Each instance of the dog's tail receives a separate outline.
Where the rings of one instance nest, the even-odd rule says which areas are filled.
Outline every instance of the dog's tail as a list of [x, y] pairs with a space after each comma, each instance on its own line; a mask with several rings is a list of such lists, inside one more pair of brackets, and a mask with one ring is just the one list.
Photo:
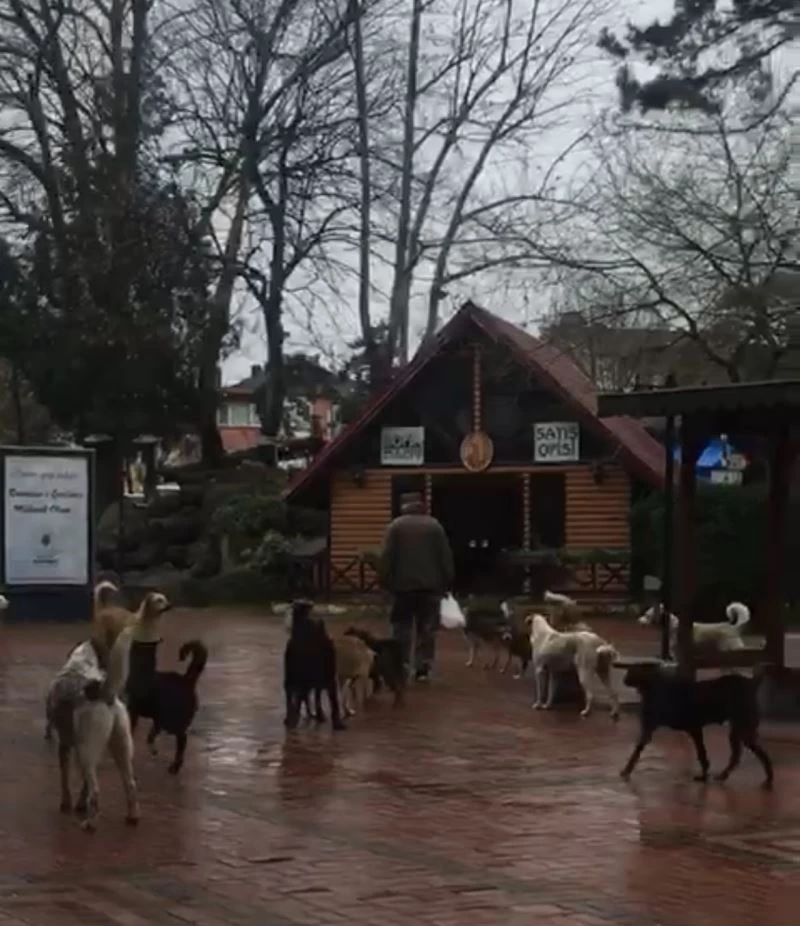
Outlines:
[[726, 617], [729, 623], [734, 627], [738, 628], [742, 627], [749, 622], [751, 617], [750, 610], [746, 605], [740, 602], [735, 601], [728, 604], [726, 608]]
[[113, 603], [114, 598], [119, 592], [119, 587], [109, 580], [103, 580], [95, 585], [93, 593], [93, 601], [95, 611], [108, 607]]
[[185, 679], [193, 687], [204, 670], [208, 659], [208, 652], [207, 648], [203, 642], [199, 640], [192, 640], [184, 643], [179, 650], [179, 657], [182, 662], [191, 654], [191, 659], [184, 675]]
[[611, 666], [619, 659], [619, 655], [615, 647], [610, 644], [603, 644], [597, 648], [596, 654], [597, 660], [597, 674], [606, 684], [609, 680]]

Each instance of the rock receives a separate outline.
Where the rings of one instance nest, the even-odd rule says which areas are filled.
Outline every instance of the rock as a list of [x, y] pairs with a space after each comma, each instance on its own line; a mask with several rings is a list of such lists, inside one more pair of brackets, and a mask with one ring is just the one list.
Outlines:
[[135, 550], [124, 552], [122, 558], [123, 570], [145, 570], [163, 563], [164, 553], [164, 548], [158, 544], [146, 544]]
[[208, 556], [209, 550], [209, 543], [208, 539], [201, 539], [190, 544], [186, 548], [187, 565], [190, 567], [193, 566]]
[[204, 524], [202, 516], [195, 508], [184, 508], [175, 515], [165, 518], [151, 521], [151, 531], [160, 531], [166, 545], [188, 544], [197, 540], [201, 535]]
[[[123, 550], [134, 550], [145, 541], [148, 529], [148, 519], [146, 510], [142, 504], [126, 497], [123, 508]], [[119, 532], [119, 503], [115, 501], [109, 505], [99, 518], [96, 531], [96, 549], [108, 552], [116, 552]]]
[[182, 492], [170, 492], [157, 495], [151, 500], [147, 507], [147, 515], [149, 519], [158, 518], [162, 518], [177, 513], [181, 508], [183, 504], [183, 496]]
[[201, 579], [213, 577], [220, 573], [222, 566], [222, 558], [219, 540], [214, 538], [209, 538], [202, 553], [193, 564], [191, 570], [191, 577]]
[[181, 569], [188, 568], [190, 564], [189, 559], [189, 548], [182, 545], [171, 545], [167, 547], [165, 554], [166, 561], [176, 568]]
[[191, 484], [182, 486], [179, 494], [180, 504], [185, 507], [202, 507], [207, 489], [205, 485], [197, 485]]

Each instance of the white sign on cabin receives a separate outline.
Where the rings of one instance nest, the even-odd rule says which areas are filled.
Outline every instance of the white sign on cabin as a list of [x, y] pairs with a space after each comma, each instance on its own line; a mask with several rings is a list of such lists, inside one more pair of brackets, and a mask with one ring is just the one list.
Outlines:
[[557, 463], [578, 462], [580, 458], [580, 425], [576, 422], [539, 422], [534, 424], [534, 463]]
[[387, 466], [421, 466], [424, 462], [424, 453], [425, 431], [424, 427], [384, 427], [381, 431], [381, 464]]

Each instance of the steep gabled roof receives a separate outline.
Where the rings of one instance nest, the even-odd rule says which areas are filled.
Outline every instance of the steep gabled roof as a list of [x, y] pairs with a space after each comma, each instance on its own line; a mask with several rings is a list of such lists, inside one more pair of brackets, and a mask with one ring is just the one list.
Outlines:
[[456, 314], [399, 374], [386, 390], [376, 396], [368, 403], [359, 416], [325, 447], [308, 468], [299, 474], [286, 493], [290, 499], [321, 478], [395, 397], [406, 389], [427, 365], [438, 356], [446, 345], [453, 342], [473, 323], [491, 340], [504, 346], [548, 389], [558, 396], [582, 424], [617, 449], [621, 461], [630, 471], [653, 486], [663, 485], [665, 457], [663, 447], [635, 420], [627, 417], [597, 418], [597, 392], [593, 383], [565, 353], [468, 301]]

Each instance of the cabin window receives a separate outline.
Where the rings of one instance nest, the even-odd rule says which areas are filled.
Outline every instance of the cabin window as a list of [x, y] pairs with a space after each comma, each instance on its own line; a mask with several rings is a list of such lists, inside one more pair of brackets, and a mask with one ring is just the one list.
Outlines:
[[564, 546], [566, 535], [566, 482], [564, 473], [535, 473], [530, 475], [530, 532], [532, 549], [559, 549]]
[[398, 517], [401, 513], [401, 498], [404, 494], [414, 492], [419, 493], [424, 499], [425, 491], [425, 476], [421, 474], [404, 474], [393, 476], [391, 481], [392, 501], [392, 518]]

